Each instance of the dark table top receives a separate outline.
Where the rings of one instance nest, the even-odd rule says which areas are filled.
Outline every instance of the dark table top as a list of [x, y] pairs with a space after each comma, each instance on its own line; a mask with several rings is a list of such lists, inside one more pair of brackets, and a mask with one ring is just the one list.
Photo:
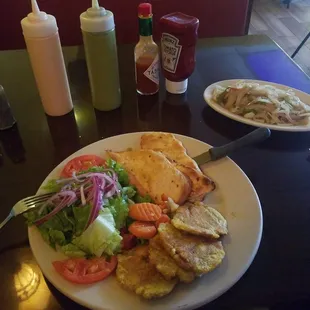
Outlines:
[[[289, 85], [310, 93], [310, 80], [291, 59], [273, 42], [265, 36], [245, 36], [247, 37], [211, 39], [201, 40], [198, 45], [196, 70], [190, 79], [187, 94], [178, 96], [166, 94], [162, 86], [159, 96], [141, 97], [135, 93], [133, 58], [133, 46], [119, 46], [119, 55], [121, 83], [124, 103], [120, 109], [107, 113], [95, 111], [92, 107], [82, 47], [67, 47], [64, 51], [74, 104], [74, 112], [62, 117], [48, 117], [44, 114], [34, 80], [27, 54], [24, 50], [0, 52], [0, 80], [10, 101], [17, 123], [14, 128], [0, 133], [0, 219], [4, 218], [17, 200], [35, 193], [45, 176], [61, 161], [69, 155], [84, 146], [103, 138], [127, 132], [158, 130], [173, 132], [190, 136], [216, 146], [226, 143], [253, 130], [250, 126], [240, 124], [216, 113], [205, 104], [202, 95], [205, 88], [212, 83], [223, 79], [244, 78], [262, 79]], [[232, 159], [244, 170], [256, 188], [262, 204], [264, 219], [264, 229], [261, 245], [253, 264], [239, 282], [225, 294], [204, 309], [244, 309], [248, 307], [271, 306], [302, 300], [310, 295], [310, 151], [310, 133], [272, 132], [272, 137], [264, 143], [247, 148], [232, 155]], [[79, 307], [59, 293], [50, 283], [46, 283], [32, 255], [28, 244], [27, 229], [22, 216], [11, 221], [0, 233], [0, 300], [2, 309], [78, 309]]]

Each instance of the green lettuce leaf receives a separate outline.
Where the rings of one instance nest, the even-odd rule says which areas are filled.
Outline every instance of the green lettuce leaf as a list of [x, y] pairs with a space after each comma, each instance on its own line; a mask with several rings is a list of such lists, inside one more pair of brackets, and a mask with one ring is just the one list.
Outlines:
[[41, 225], [39, 226], [42, 228], [57, 230], [64, 232], [69, 232], [73, 233], [74, 231], [74, 226], [69, 218], [69, 217], [68, 213], [72, 210], [67, 210], [72, 208], [66, 208], [50, 218], [50, 219]]
[[39, 230], [42, 236], [42, 237], [46, 243], [50, 244], [53, 248], [55, 248], [55, 244], [52, 244], [50, 241], [49, 230], [47, 229], [43, 229], [39, 227], [38, 228]]
[[77, 174], [82, 174], [90, 172], [97, 173], [103, 172], [107, 169], [105, 167], [101, 166], [94, 166], [86, 170], [81, 171]]
[[[54, 249], [56, 244], [60, 245], [64, 245], [70, 243], [73, 235], [75, 231], [75, 219], [73, 218], [72, 207], [67, 207], [55, 215], [38, 227], [39, 230], [44, 240], [49, 243]], [[25, 213], [24, 216], [27, 220], [27, 225], [33, 225], [34, 221], [52, 211], [52, 207], [48, 207], [39, 214], [39, 210], [35, 210]]]
[[59, 183], [58, 184], [56, 179], [51, 179], [53, 180], [49, 180], [43, 187], [43, 191], [44, 190], [48, 192], [59, 192], [63, 186], [63, 184]]
[[63, 252], [66, 256], [71, 257], [77, 258], [81, 257], [85, 257], [87, 254], [78, 247], [75, 245], [71, 243], [68, 244], [59, 248], [61, 252]]
[[134, 202], [138, 203], [151, 202], [149, 203], [153, 202], [151, 197], [148, 195], [144, 196], [144, 197], [138, 194], [136, 194], [133, 198]]
[[108, 159], [106, 163], [108, 168], [110, 168], [114, 170], [118, 177], [118, 180], [120, 184], [124, 187], [129, 185], [129, 178], [128, 174], [120, 164], [119, 164], [115, 161], [111, 159]]
[[119, 229], [126, 225], [126, 219], [128, 216], [129, 211], [128, 202], [124, 197], [120, 196], [121, 197], [111, 198], [109, 199], [108, 203], [109, 204], [105, 206], [110, 210], [115, 222], [116, 229]]
[[103, 253], [110, 255], [114, 255], [120, 250], [122, 238], [118, 232], [115, 227], [115, 222], [113, 216], [111, 212], [108, 208], [106, 208], [100, 212], [100, 213], [93, 223], [84, 231], [82, 235], [73, 239], [71, 242], [85, 252], [96, 256], [101, 257]]
[[128, 187], [123, 187], [122, 190], [122, 194], [128, 198], [133, 198], [136, 194], [136, 189], [132, 186], [126, 186]]
[[[54, 230], [63, 231], [64, 229], [68, 230], [69, 227], [64, 227], [64, 221], [62, 221], [60, 211], [59, 213], [53, 216], [47, 221], [45, 222], [41, 225], [40, 226], [41, 229]], [[71, 226], [71, 222], [69, 225]]]
[[86, 225], [90, 214], [91, 206], [92, 205], [86, 205], [82, 207], [78, 206], [79, 207], [72, 207], [73, 214], [75, 221], [75, 235], [78, 236], [82, 234]]
[[34, 225], [32, 224], [34, 223], [37, 218], [38, 220], [38, 216], [36, 211], [29, 211], [25, 213], [22, 215], [26, 218], [26, 222], [28, 226]]
[[128, 216], [126, 220], [126, 227], [128, 228], [135, 220]]
[[49, 231], [49, 235], [50, 241], [52, 244], [65, 245], [67, 243], [66, 240], [64, 233], [61, 231], [50, 229]]
[[[117, 253], [119, 251], [122, 238], [118, 230], [126, 225], [126, 220], [128, 217], [128, 200], [137, 196], [136, 189], [129, 185], [129, 178], [127, 172], [116, 162], [110, 159], [107, 163], [108, 168], [112, 168], [118, 176], [119, 183], [123, 186], [121, 191], [121, 195], [110, 199], [105, 202], [106, 208], [102, 211], [94, 222], [84, 231], [91, 209], [91, 205], [81, 206], [79, 201], [74, 205], [65, 208], [38, 227], [39, 231], [46, 242], [50, 244], [53, 248], [59, 248], [62, 252], [71, 257], [79, 257], [93, 255], [100, 256], [104, 253], [110, 255]], [[52, 211], [53, 207], [46, 207], [41, 213], [37, 212], [41, 209], [36, 209], [25, 214], [28, 225], [33, 225], [36, 220]], [[56, 180], [50, 180], [43, 188], [49, 192], [59, 191], [63, 185], [56, 182]], [[98, 166], [95, 166], [84, 172], [102, 172], [107, 168]]]

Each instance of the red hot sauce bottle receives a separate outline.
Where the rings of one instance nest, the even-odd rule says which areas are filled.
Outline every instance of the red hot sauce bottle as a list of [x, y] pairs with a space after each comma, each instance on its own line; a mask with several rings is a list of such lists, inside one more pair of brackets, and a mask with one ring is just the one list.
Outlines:
[[189, 16], [179, 12], [174, 13], [163, 16], [160, 20], [161, 46], [161, 61], [163, 73], [166, 79], [166, 89], [169, 93], [176, 94], [180, 94], [186, 92], [187, 89], [188, 79], [195, 69], [196, 58], [195, 57], [195, 50], [198, 34], [199, 20], [195, 17]]
[[153, 41], [152, 32], [152, 8], [151, 4], [147, 3], [143, 3], [138, 6], [139, 27], [140, 39], [138, 43], [135, 48], [135, 62], [136, 82], [137, 92], [142, 95], [151, 95], [157, 93], [159, 89], [159, 50], [157, 44]]

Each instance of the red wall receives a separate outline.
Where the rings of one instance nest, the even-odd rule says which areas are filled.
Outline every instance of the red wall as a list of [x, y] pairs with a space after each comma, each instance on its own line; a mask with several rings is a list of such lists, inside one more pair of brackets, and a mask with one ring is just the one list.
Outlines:
[[[159, 18], [165, 14], [175, 11], [180, 11], [198, 17], [200, 21], [199, 37], [230, 36], [243, 35], [245, 33], [247, 9], [249, 0], [150, 0], [153, 6], [154, 18], [154, 29], [155, 37], [157, 37], [157, 22]], [[41, 9], [55, 16], [57, 20], [60, 34], [63, 45], [73, 45], [80, 44], [82, 40], [79, 25], [79, 15], [90, 6], [92, 0], [37, 0]], [[20, 24], [20, 20], [30, 12], [30, 0], [2, 0], [0, 12], [0, 50], [7, 49], [17, 49], [25, 47]], [[141, 0], [99, 0], [102, 5], [114, 12], [115, 16], [117, 35], [119, 43], [128, 43], [135, 42], [138, 36], [137, 17], [137, 7]]]

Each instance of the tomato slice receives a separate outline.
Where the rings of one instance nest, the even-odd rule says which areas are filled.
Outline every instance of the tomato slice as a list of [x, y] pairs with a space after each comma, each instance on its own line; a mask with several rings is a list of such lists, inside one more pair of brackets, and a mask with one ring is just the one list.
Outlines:
[[96, 155], [82, 155], [71, 160], [66, 164], [61, 173], [62, 178], [63, 177], [71, 177], [74, 171], [76, 173], [81, 171], [86, 170], [94, 166], [104, 166], [105, 162], [105, 160], [100, 157]]
[[157, 230], [154, 224], [149, 222], [135, 221], [130, 225], [128, 229], [130, 233], [131, 233], [138, 238], [149, 239], [153, 238], [156, 234]]
[[104, 258], [96, 258], [88, 260], [83, 258], [71, 259], [60, 261], [55, 261], [52, 263], [57, 272], [67, 280], [74, 283], [79, 284], [89, 284], [97, 282], [102, 280], [109, 276], [113, 271], [116, 267], [117, 263], [117, 259], [115, 255], [108, 261]]

